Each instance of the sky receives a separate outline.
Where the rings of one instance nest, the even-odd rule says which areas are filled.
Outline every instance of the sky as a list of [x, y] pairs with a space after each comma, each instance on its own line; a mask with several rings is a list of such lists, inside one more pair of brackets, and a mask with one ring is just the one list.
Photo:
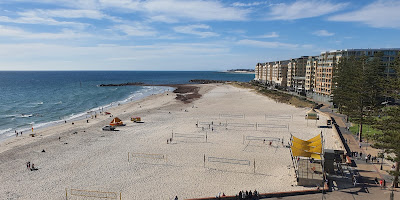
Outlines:
[[0, 70], [172, 70], [195, 71], [216, 71], [241, 68], [253, 69], [257, 63], [288, 59], [303, 56], [318, 55], [324, 51], [344, 49], [375, 48], [400, 48], [400, 0], [291, 0], [125, 0], [0, 0]]

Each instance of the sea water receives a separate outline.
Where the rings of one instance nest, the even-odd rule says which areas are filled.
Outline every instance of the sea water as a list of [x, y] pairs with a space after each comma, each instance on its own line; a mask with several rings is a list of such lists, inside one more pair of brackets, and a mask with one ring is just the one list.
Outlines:
[[15, 131], [27, 133], [33, 127], [34, 129], [48, 126], [67, 121], [75, 120], [84, 118], [96, 111], [103, 110], [119, 104], [137, 100], [153, 94], [161, 93], [168, 90], [172, 90], [174, 88], [161, 86], [130, 86], [108, 87], [99, 87], [100, 84], [116, 84], [130, 82], [141, 82], [154, 85], [169, 84], [187, 84], [192, 79], [202, 79], [236, 81], [247, 82], [254, 79], [254, 74], [240, 74], [213, 72], [202, 71], [198, 72], [187, 71], [183, 72], [179, 71], [20, 71], [16, 72], [12, 71], [0, 71], [0, 140], [14, 135]]

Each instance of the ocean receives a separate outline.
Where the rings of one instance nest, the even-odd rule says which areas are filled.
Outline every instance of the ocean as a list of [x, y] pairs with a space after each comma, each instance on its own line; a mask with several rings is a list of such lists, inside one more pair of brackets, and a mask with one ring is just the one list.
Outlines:
[[167, 84], [188, 84], [190, 79], [198, 79], [221, 80], [247, 82], [254, 79], [254, 74], [243, 74], [227, 73], [208, 71], [0, 71], [0, 140], [15, 135], [15, 131], [22, 132], [30, 131], [32, 126], [35, 129], [62, 123], [66, 120], [68, 121], [80, 119], [90, 116], [92, 111], [106, 110], [110, 107], [132, 101], [138, 100], [150, 95], [164, 92], [173, 88], [162, 86], [131, 86], [109, 87], [99, 87], [100, 84], [114, 84], [130, 82], [141, 82], [154, 85]]

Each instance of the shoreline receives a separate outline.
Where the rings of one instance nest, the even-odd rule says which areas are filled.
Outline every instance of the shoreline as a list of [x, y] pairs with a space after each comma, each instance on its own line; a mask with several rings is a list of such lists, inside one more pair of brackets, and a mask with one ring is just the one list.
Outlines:
[[[116, 101], [110, 102], [110, 103], [87, 110], [79, 112], [77, 114], [62, 116], [58, 120], [42, 122], [38, 123], [37, 124], [33, 123], [34, 130], [39, 130], [50, 127], [53, 127], [64, 123], [64, 121], [69, 123], [81, 120], [85, 120], [92, 117], [97, 114], [100, 114], [102, 111], [106, 111], [112, 108], [121, 104], [125, 104], [133, 101], [137, 101], [155, 94], [148, 94], [146, 95], [135, 99], [129, 96], [127, 98]], [[13, 129], [19, 133], [22, 132], [24, 136], [24, 134], [32, 134], [31, 127], [21, 128], [9, 128], [9, 131], [5, 132], [0, 135], [0, 144], [9, 138], [15, 137], [15, 133], [12, 132]], [[137, 85], [140, 86], [147, 86], [164, 87], [168, 87], [173, 89], [177, 89], [175, 87], [166, 85]], [[164, 91], [163, 92], [167, 91], [167, 89], [163, 89]], [[155, 93], [158, 94], [160, 93]]]
[[[125, 122], [126, 126], [116, 128], [120, 131], [102, 131], [101, 128], [113, 119], [107, 115], [100, 115], [94, 119], [77, 121], [74, 125], [69, 123], [41, 130], [37, 138], [24, 135], [6, 144], [0, 144], [0, 168], [5, 169], [0, 172], [0, 181], [6, 184], [0, 190], [0, 195], [17, 199], [58, 199], [65, 198], [65, 191], [71, 188], [96, 191], [117, 192], [130, 199], [166, 199], [177, 196], [181, 199], [208, 196], [222, 192], [228, 195], [233, 195], [239, 190], [257, 189], [260, 193], [299, 190], [305, 187], [291, 186], [296, 183], [291, 163], [289, 150], [277, 143], [272, 146], [255, 141], [241, 142], [245, 136], [258, 137], [263, 136], [289, 139], [289, 131], [300, 138], [307, 139], [320, 132], [316, 126], [324, 123], [322, 119], [307, 125], [303, 114], [309, 110], [278, 103], [249, 89], [238, 88], [224, 84], [205, 84], [198, 86], [199, 99], [186, 103], [176, 99], [177, 95], [172, 91], [150, 96], [135, 102], [131, 102], [112, 108], [110, 113]], [[252, 167], [232, 164], [203, 163], [203, 155], [209, 159], [221, 158], [256, 161], [257, 165], [255, 174]], [[256, 123], [290, 125], [284, 130], [276, 127], [256, 131], [248, 127], [240, 127], [241, 124]], [[163, 160], [152, 160], [135, 157], [127, 161], [128, 152], [156, 155], [164, 155], [169, 159]], [[292, 121], [264, 119], [265, 114], [272, 115], [293, 115]], [[335, 145], [329, 130], [323, 129], [328, 145]], [[29, 160], [39, 169], [35, 171], [26, 170], [25, 164]], [[141, 116], [144, 123], [132, 123], [129, 116]], [[213, 122], [212, 131], [209, 125], [201, 127], [194, 125]], [[174, 139], [170, 145], [166, 140], [170, 138], [172, 131]], [[208, 141], [204, 141], [204, 135], [208, 135]], [[242, 114], [243, 118], [234, 118]], [[225, 123], [228, 127], [220, 126]], [[185, 94], [191, 94], [190, 90]], [[269, 184], [278, 182], [281, 184]], [[262, 106], [258, 108], [253, 105]]]

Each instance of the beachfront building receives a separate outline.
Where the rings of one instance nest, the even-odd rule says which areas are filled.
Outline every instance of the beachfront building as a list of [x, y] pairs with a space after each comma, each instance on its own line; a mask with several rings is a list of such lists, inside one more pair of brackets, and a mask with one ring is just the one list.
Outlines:
[[383, 49], [353, 49], [335, 50], [323, 52], [318, 56], [310, 56], [308, 57], [304, 56], [294, 59], [262, 63], [262, 68], [261, 65], [257, 64], [256, 69], [256, 78], [257, 78], [267, 84], [296, 90], [304, 90], [318, 100], [327, 102], [331, 99], [332, 89], [335, 84], [333, 83], [334, 69], [339, 63], [341, 58], [354, 56], [359, 57], [363, 56], [372, 57], [378, 53], [382, 54], [383, 65], [387, 66], [387, 76], [395, 72], [389, 67], [399, 53], [400, 52], [400, 48], [387, 48]]
[[388, 75], [395, 72], [388, 67], [395, 59], [395, 57], [400, 53], [400, 48], [392, 48], [390, 49], [355, 49], [335, 50], [331, 51], [323, 52], [321, 54], [318, 58], [318, 64], [316, 70], [315, 83], [315, 94], [326, 97], [330, 97], [334, 84], [332, 81], [334, 67], [340, 62], [341, 57], [352, 57], [350, 56], [361, 57], [361, 56], [374, 57], [378, 53], [382, 53], [381, 59], [383, 63], [387, 68]]
[[272, 74], [273, 66], [275, 62], [267, 62], [266, 64], [265, 62], [266, 74], [267, 72], [266, 77], [266, 82], [268, 85], [272, 85], [273, 84], [272, 81]]
[[261, 81], [262, 73], [262, 69], [263, 63], [257, 63], [255, 69], [255, 79], [253, 80], [260, 81]]
[[315, 73], [318, 63], [318, 58], [314, 56], [309, 56], [307, 60], [306, 66], [305, 81], [305, 91], [306, 93], [310, 93], [314, 92], [315, 84]]
[[270, 63], [272, 64], [272, 68], [271, 81], [272, 85], [284, 88], [288, 87], [287, 86], [287, 69], [289, 61], [290, 60], [285, 60], [281, 61], [275, 61], [274, 63]]
[[339, 62], [341, 57], [342, 57], [342, 53], [341, 49], [336, 51], [332, 51], [322, 52], [318, 58], [318, 63], [315, 74], [315, 93], [323, 96], [328, 97], [331, 95], [332, 85], [333, 83], [332, 78], [333, 70]]
[[305, 83], [306, 66], [307, 62], [308, 56], [302, 56], [302, 57], [289, 60], [288, 64], [287, 75], [287, 86], [290, 90], [299, 92], [304, 91]]

